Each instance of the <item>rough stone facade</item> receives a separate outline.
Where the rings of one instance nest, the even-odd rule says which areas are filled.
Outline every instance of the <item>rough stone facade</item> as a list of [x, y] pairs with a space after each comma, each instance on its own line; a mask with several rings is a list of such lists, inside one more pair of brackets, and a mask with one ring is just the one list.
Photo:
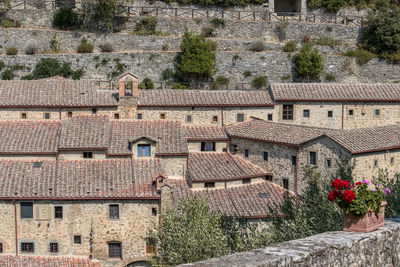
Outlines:
[[387, 219], [384, 227], [373, 232], [369, 233], [335, 232], [328, 232], [302, 239], [280, 243], [267, 247], [250, 251], [212, 259], [201, 262], [183, 265], [181, 266], [258, 266], [268, 267], [283, 266], [306, 266], [310, 267], [325, 266], [368, 266], [372, 267], [391, 266], [399, 266], [400, 262], [400, 249], [399, 245], [400, 227], [400, 218]]
[[[16, 236], [15, 229], [17, 229], [18, 247], [20, 254], [25, 254], [21, 249], [20, 242], [33, 242], [35, 246], [34, 255], [72, 255], [91, 256], [101, 261], [104, 266], [123, 266], [136, 261], [147, 261], [149, 255], [146, 251], [147, 228], [158, 225], [158, 201], [108, 200], [104, 201], [33, 201], [33, 219], [22, 219], [20, 215], [20, 202], [16, 201], [16, 220], [17, 226], [15, 225], [14, 206], [12, 201], [0, 201], [1, 229], [1, 237], [0, 241], [3, 245], [3, 253], [11, 254], [15, 253], [15, 244]], [[107, 242], [120, 241], [122, 245], [122, 259], [109, 258]], [[119, 204], [119, 219], [109, 219], [109, 204]], [[59, 253], [49, 253], [49, 242], [58, 242]], [[55, 206], [63, 206], [63, 219], [55, 219]], [[81, 244], [74, 244], [74, 239], [77, 235], [81, 236]], [[153, 215], [153, 208], [157, 211], [157, 215]]]

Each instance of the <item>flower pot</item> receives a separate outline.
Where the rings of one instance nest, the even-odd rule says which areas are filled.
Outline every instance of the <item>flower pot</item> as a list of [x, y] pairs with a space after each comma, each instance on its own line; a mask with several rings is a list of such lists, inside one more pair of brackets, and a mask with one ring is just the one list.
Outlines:
[[384, 210], [387, 203], [388, 202], [382, 201], [381, 205], [381, 209], [379, 213], [380, 214], [377, 214], [373, 211], [369, 211], [368, 213], [361, 217], [355, 217], [349, 214], [344, 214], [344, 227], [343, 231], [354, 232], [370, 232], [380, 228], [384, 226]]

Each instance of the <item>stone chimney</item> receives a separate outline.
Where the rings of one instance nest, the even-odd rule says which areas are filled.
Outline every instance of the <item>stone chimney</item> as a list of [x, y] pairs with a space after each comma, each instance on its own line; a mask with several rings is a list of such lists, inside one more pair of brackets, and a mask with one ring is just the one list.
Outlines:
[[138, 105], [139, 97], [138, 81], [138, 77], [131, 73], [126, 73], [121, 76], [118, 79], [119, 104], [118, 110], [120, 111], [120, 117], [124, 119], [132, 119], [136, 117], [137, 105]]

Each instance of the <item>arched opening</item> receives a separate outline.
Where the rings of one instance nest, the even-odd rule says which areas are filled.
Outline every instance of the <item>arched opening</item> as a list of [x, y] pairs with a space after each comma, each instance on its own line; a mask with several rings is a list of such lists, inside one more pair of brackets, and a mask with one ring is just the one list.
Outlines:
[[127, 265], [125, 266], [127, 267], [150, 267], [150, 266], [149, 262], [145, 261], [136, 261], [131, 263]]

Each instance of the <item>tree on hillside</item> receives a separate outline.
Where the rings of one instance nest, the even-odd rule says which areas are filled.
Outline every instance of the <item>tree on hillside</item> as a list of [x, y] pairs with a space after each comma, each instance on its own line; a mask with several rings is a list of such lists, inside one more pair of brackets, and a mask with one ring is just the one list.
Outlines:
[[60, 63], [57, 59], [53, 58], [42, 58], [35, 66], [34, 71], [33, 69], [32, 74], [22, 77], [22, 79], [32, 80], [32, 79], [36, 80], [37, 79], [47, 78], [57, 76], [61, 76], [67, 78], [71, 78], [77, 80], [79, 80], [84, 74], [82, 69], [76, 70], [72, 70], [69, 63], [65, 62]]
[[10, 0], [0, 0], [0, 19], [1, 17], [4, 13], [5, 13], [11, 8], [11, 4]]
[[312, 49], [311, 45], [307, 44], [303, 46], [298, 54], [294, 56], [293, 60], [295, 65], [294, 64], [294, 69], [298, 77], [307, 78], [307, 81], [313, 80], [319, 78], [324, 68], [322, 56], [319, 53], [317, 49]]

